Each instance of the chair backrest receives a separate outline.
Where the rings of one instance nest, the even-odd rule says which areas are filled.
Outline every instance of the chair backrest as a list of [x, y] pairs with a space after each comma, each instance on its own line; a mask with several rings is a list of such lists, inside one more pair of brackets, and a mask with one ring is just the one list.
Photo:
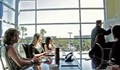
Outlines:
[[102, 56], [101, 54], [101, 58], [99, 58], [101, 61], [100, 65], [97, 67], [98, 69], [101, 68], [105, 68], [106, 67], [108, 63], [107, 63], [109, 60], [111, 48], [103, 48], [100, 44], [96, 43], [100, 48]]
[[25, 54], [27, 58], [29, 57], [28, 48], [29, 48], [29, 44], [22, 44], [22, 46], [24, 50]]
[[[15, 66], [10, 60], [8, 56], [6, 46], [4, 45], [3, 44], [0, 48], [0, 59], [3, 66], [3, 70], [18, 70], [18, 69], [15, 68]], [[23, 70], [25, 70], [32, 65], [30, 64], [31, 65], [26, 65], [19, 68], [19, 70]]]
[[6, 70], [14, 70], [14, 65], [13, 67], [9, 60], [7, 53], [6, 46], [4, 45], [3, 44], [0, 48], [0, 59], [3, 66], [3, 69]]
[[104, 48], [104, 58], [103, 59], [107, 61], [110, 59], [110, 53], [112, 49], [113, 48]]
[[18, 52], [20, 55], [21, 56], [25, 58], [27, 57], [27, 52], [28, 54], [27, 50], [28, 51], [26, 46], [27, 44], [20, 43], [20, 45], [19, 43], [17, 48]]
[[45, 43], [42, 43], [42, 47], [43, 49], [41, 53], [44, 52], [45, 52], [45, 48], [44, 47]]

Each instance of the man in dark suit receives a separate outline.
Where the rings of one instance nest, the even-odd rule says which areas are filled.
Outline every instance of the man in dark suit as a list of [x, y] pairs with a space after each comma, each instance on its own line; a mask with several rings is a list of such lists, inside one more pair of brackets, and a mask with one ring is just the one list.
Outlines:
[[[110, 25], [108, 30], [106, 30], [102, 28], [101, 29], [102, 23], [102, 21], [101, 20], [97, 20], [96, 23], [96, 25], [93, 29], [91, 33], [91, 50], [95, 45], [95, 39], [97, 35], [101, 33], [105, 35], [109, 35], [111, 32], [112, 25], [111, 27]], [[93, 64], [93, 60], [91, 63], [92, 63], [92, 67], [94, 70], [95, 67], [94, 62]]]
[[110, 25], [108, 30], [106, 30], [102, 28], [101, 29], [102, 23], [102, 21], [101, 20], [97, 20], [96, 23], [95, 29], [94, 27], [91, 33], [91, 48], [93, 48], [96, 35], [100, 33], [103, 33], [105, 35], [109, 35], [111, 32], [112, 25], [111, 27]]

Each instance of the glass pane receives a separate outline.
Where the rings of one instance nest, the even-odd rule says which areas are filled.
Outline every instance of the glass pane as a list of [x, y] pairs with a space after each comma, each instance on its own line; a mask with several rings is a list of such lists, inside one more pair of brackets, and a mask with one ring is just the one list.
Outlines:
[[[88, 53], [91, 48], [90, 49], [91, 44], [90, 46], [91, 42], [91, 39], [82, 39], [82, 51], [85, 53]], [[85, 51], [86, 51], [87, 52], [85, 52]]]
[[19, 16], [19, 24], [24, 24], [29, 23], [29, 24], [33, 23], [31, 24], [35, 23], [35, 12], [31, 11], [26, 11], [28, 12], [21, 12]]
[[80, 0], [81, 2], [81, 7], [83, 8], [87, 7], [88, 8], [93, 7], [97, 8], [98, 7], [103, 8], [104, 4], [103, 6], [104, 2], [103, 1], [105, 0]]
[[[27, 30], [24, 35], [23, 38], [27, 37], [31, 37], [29, 38], [33, 37], [34, 33], [35, 35], [35, 26], [33, 25], [31, 25], [27, 26], [29, 25], [26, 25], [22, 26], [19, 27], [25, 27]], [[21, 33], [21, 35], [22, 35], [22, 34]]]
[[3, 22], [2, 27], [3, 25], [2, 29], [3, 27], [2, 32], [2, 37], [4, 35], [5, 31], [9, 28], [14, 28], [14, 25], [7, 24]]
[[94, 22], [99, 19], [102, 20], [104, 20], [104, 10], [103, 9], [101, 10], [98, 9], [94, 10], [81, 10], [81, 22]]
[[15, 9], [15, 0], [3, 0], [4, 2], [10, 6]]
[[78, 4], [78, 0], [37, 0], [37, 8], [72, 8], [77, 7], [77, 9], [79, 5]]
[[[80, 47], [79, 43], [79, 39], [75, 39], [71, 38], [73, 39], [67, 38], [53, 38], [54, 42], [54, 44], [62, 50], [63, 55], [65, 55], [65, 52], [73, 51], [76, 52], [74, 51], [79, 51]], [[78, 55], [78, 57], [79, 57], [79, 56]]]
[[39, 25], [37, 26], [38, 30], [37, 28], [38, 31], [36, 32], [40, 33], [40, 30], [43, 29], [46, 31], [45, 36], [55, 36], [57, 38], [70, 38], [70, 34], [67, 32], [71, 32], [72, 34], [71, 33], [71, 38], [74, 38], [74, 36], [79, 36], [79, 25], [77, 24], [75, 25]]
[[35, 9], [35, 1], [20, 1], [20, 9]]
[[38, 12], [37, 16], [38, 14], [37, 18], [37, 22], [40, 23], [57, 23], [58, 21], [58, 23], [62, 22], [60, 23], [67, 22], [79, 22], [79, 11], [77, 10], [59, 10], [57, 11], [38, 11]]
[[10, 23], [14, 23], [15, 16], [15, 12], [14, 11], [10, 9], [5, 6], [3, 6], [4, 10], [3, 8], [3, 20], [5, 20], [5, 21]]
[[97, 25], [95, 24], [82, 24], [81, 28], [82, 27], [81, 31], [82, 29], [82, 37], [85, 38], [90, 38], [92, 29]]

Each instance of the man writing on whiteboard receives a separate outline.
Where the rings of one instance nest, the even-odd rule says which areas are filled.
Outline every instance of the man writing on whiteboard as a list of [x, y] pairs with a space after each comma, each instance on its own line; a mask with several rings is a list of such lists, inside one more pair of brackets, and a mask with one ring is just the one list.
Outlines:
[[111, 34], [111, 30], [112, 26], [108, 26], [109, 28], [110, 29], [106, 30], [102, 28], [101, 29], [102, 23], [102, 21], [100, 20], [96, 20], [96, 25], [93, 29], [91, 33], [91, 48], [95, 47], [94, 46], [94, 43], [96, 35], [100, 33], [104, 33], [102, 34], [107, 35]]

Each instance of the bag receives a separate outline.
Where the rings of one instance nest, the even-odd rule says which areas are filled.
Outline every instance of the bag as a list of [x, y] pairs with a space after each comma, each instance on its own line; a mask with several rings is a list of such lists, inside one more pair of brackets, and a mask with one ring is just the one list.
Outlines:
[[120, 66], [118, 65], [110, 65], [112, 66], [107, 66], [106, 70], [120, 70]]

